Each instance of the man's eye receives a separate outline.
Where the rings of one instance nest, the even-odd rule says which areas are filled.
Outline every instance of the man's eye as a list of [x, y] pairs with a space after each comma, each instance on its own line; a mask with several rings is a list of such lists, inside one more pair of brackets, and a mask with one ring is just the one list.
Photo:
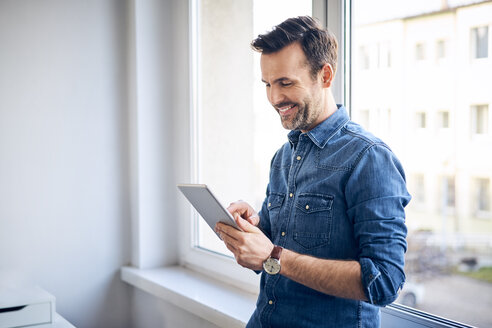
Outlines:
[[281, 85], [282, 86], [284, 87], [292, 85], [292, 83], [290, 82], [282, 82]]

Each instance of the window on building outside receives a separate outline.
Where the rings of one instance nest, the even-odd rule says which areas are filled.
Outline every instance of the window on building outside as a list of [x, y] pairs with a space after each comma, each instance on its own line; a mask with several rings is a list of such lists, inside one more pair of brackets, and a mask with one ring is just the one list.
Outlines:
[[417, 43], [415, 46], [415, 59], [418, 61], [424, 60], [426, 55], [425, 52], [425, 45], [422, 43]]
[[[352, 0], [351, 62], [359, 58], [359, 45], [388, 43], [392, 45], [391, 66], [376, 73], [362, 70], [358, 65], [351, 66], [351, 110], [354, 121], [362, 119], [366, 109], [391, 108], [390, 133], [386, 124], [371, 124], [366, 127], [390, 146], [402, 162], [412, 199], [406, 209], [406, 221], [408, 229], [408, 250], [406, 256], [406, 271], [407, 281], [397, 302], [409, 305], [423, 311], [479, 327], [491, 327], [492, 289], [492, 138], [489, 139], [491, 119], [489, 111], [492, 79], [484, 65], [465, 59], [470, 57], [470, 46], [472, 59], [489, 57], [490, 40], [489, 29], [492, 23], [492, 6], [492, 1], [419, 1], [407, 6], [400, 1], [372, 0]], [[446, 134], [437, 138], [433, 133], [416, 134], [414, 130], [432, 127], [447, 129]], [[425, 60], [425, 65], [415, 65], [416, 61]]]
[[449, 209], [454, 209], [455, 205], [455, 181], [454, 177], [448, 176], [443, 176], [440, 180], [441, 185], [440, 187], [441, 205], [440, 207], [444, 215], [446, 215]]
[[481, 135], [487, 134], [489, 129], [489, 114], [488, 105], [475, 105], [471, 107], [471, 116], [472, 130], [472, 134]]
[[479, 217], [484, 215], [490, 214], [491, 210], [491, 196], [490, 183], [490, 179], [486, 178], [476, 178], [475, 181], [476, 194], [475, 211], [476, 216]]
[[386, 68], [391, 66], [391, 52], [389, 43], [385, 42], [381, 42], [383, 43], [378, 43], [378, 67], [381, 68]]
[[436, 59], [442, 59], [446, 57], [446, 41], [444, 40], [438, 40], [436, 43]]
[[438, 127], [441, 128], [445, 129], [449, 128], [449, 111], [439, 111], [438, 114]]
[[415, 117], [416, 123], [416, 127], [420, 129], [422, 129], [426, 128], [426, 124], [427, 116], [425, 112], [417, 112]]
[[471, 28], [471, 42], [472, 58], [487, 58], [488, 56], [489, 30], [489, 26], [483, 26], [479, 27]]

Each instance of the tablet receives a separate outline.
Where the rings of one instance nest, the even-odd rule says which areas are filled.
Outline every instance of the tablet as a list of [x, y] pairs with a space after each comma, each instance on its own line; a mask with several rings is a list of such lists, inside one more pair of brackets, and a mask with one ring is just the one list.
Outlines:
[[208, 187], [206, 184], [178, 184], [177, 186], [184, 195], [197, 211], [212, 229], [215, 233], [215, 225], [219, 222], [227, 224], [239, 230], [241, 230], [237, 225], [233, 217], [225, 207], [221, 204]]

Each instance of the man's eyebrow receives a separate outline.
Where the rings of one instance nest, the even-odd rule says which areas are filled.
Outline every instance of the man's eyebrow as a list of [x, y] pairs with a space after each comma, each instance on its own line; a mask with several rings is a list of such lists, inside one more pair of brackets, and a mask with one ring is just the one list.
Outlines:
[[[273, 83], [277, 83], [282, 82], [287, 80], [291, 80], [289, 78], [285, 77], [281, 77], [276, 79], [273, 81]], [[263, 79], [261, 79], [262, 82], [268, 84], [268, 82]]]

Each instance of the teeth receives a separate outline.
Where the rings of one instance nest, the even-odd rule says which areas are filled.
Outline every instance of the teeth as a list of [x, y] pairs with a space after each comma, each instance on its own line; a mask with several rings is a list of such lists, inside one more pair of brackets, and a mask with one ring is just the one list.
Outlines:
[[284, 108], [279, 108], [280, 113], [281, 112], [284, 112], [294, 107], [295, 107], [295, 105], [291, 105], [291, 106]]

